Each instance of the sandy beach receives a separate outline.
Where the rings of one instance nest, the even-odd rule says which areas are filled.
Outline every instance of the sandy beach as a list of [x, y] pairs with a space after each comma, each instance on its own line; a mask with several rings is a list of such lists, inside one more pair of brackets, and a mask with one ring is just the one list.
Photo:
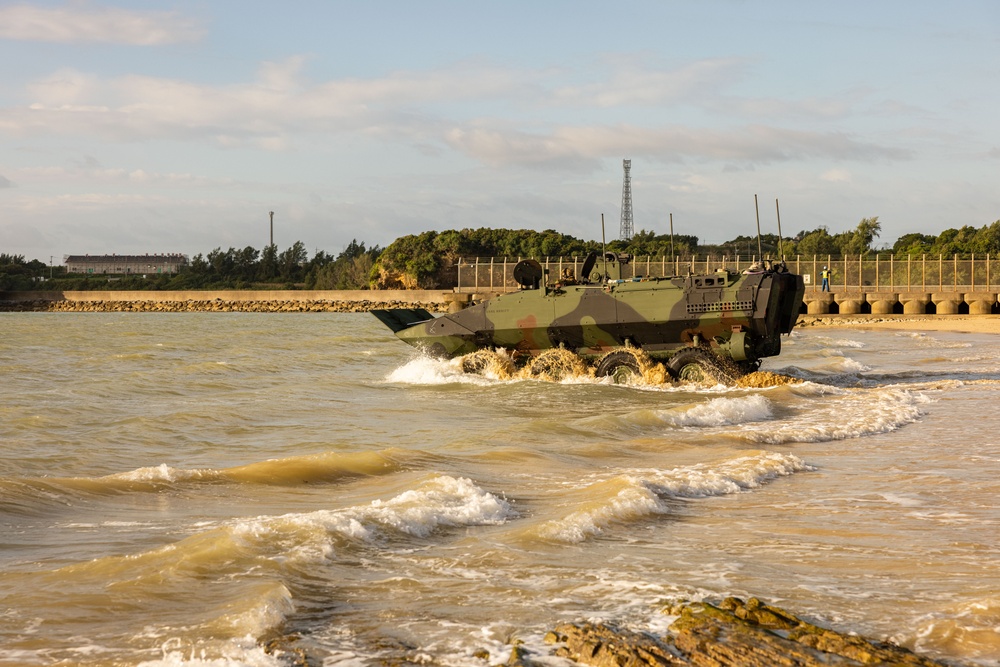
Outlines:
[[965, 333], [1000, 333], [1000, 315], [916, 315], [894, 316], [879, 315], [819, 316], [805, 315], [800, 317], [796, 326], [801, 328], [816, 327], [847, 327], [869, 329], [884, 329], [914, 331], [931, 331]]

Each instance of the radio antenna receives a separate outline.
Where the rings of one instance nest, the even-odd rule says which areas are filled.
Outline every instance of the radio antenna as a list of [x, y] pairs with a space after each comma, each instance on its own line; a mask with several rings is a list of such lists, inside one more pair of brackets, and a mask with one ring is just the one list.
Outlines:
[[670, 239], [671, 255], [673, 259], [675, 257], [674, 242], [674, 237], [673, 224], [672, 213], [669, 214], [670, 224]]
[[783, 252], [783, 239], [781, 230], [780, 217], [780, 210], [777, 197], [776, 200], [776, 208], [778, 231], [779, 243], [778, 247], [780, 259], [783, 263], [785, 259]]
[[606, 245], [605, 228], [604, 215], [602, 212], [601, 216], [602, 228], [602, 265], [604, 268], [604, 275], [606, 281], [609, 277], [609, 274], [607, 268], [607, 258]]
[[755, 201], [755, 208], [757, 223], [757, 233], [758, 255], [758, 261], [763, 262], [763, 256], [761, 242], [761, 237], [759, 217], [759, 210], [757, 196], [755, 193], [754, 197]]

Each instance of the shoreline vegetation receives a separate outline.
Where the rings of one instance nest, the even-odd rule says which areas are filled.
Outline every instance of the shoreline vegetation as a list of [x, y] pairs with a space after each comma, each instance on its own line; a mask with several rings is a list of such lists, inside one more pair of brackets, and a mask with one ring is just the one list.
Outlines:
[[[946, 230], [937, 235], [910, 233], [899, 237], [894, 244], [874, 245], [882, 230], [877, 216], [863, 218], [854, 229], [832, 233], [825, 226], [784, 237], [775, 234], [741, 235], [721, 244], [701, 243], [697, 236], [640, 230], [627, 240], [585, 240], [552, 230], [470, 228], [426, 232], [399, 237], [383, 249], [353, 239], [337, 256], [318, 249], [312, 258], [301, 240], [279, 253], [277, 246], [216, 249], [179, 262], [163, 262], [164, 255], [67, 255], [59, 268], [36, 259], [27, 261], [24, 256], [0, 252], [0, 290], [32, 290], [43, 284], [59, 290], [103, 290], [111, 280], [123, 289], [150, 290], [231, 289], [265, 289], [264, 285], [280, 285], [287, 289], [328, 290], [337, 289], [439, 289], [457, 286], [463, 264], [478, 258], [493, 260], [507, 258], [583, 258], [590, 252], [627, 253], [637, 258], [669, 258], [685, 264], [703, 258], [812, 258], [813, 274], [824, 264], [831, 264], [835, 274], [843, 261], [841, 280], [847, 285], [856, 284], [848, 278], [849, 262], [858, 261], [858, 273], [876, 281], [880, 273], [878, 259], [892, 272], [893, 262], [906, 268], [907, 281], [910, 276], [909, 264], [916, 259], [921, 267], [919, 284], [951, 284], [960, 279], [976, 285], [978, 277], [990, 282], [990, 265], [1000, 254], [1000, 219], [979, 229], [968, 225]], [[945, 260], [955, 276], [945, 283]], [[926, 259], [937, 256], [938, 262], [931, 262], [929, 274], [924, 272]], [[870, 269], [860, 269], [865, 260], [876, 265]], [[975, 258], [986, 262], [977, 270]], [[860, 275], [857, 284], [865, 284]]]

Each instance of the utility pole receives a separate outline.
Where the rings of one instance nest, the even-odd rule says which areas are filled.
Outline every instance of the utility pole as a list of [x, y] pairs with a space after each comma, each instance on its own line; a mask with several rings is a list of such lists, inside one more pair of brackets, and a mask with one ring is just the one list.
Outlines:
[[270, 220], [270, 245], [272, 246], [274, 245], [273, 234], [273, 224], [274, 212], [270, 210], [269, 214]]

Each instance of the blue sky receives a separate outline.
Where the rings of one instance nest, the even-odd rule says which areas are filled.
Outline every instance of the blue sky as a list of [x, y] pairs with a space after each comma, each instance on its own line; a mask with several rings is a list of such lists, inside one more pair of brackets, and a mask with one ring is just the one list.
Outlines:
[[832, 233], [852, 229], [864, 217], [879, 216], [884, 244], [909, 231], [936, 233], [951, 227], [988, 225], [1000, 217], [1000, 3], [895, 1], [821, 3], [725, 1], [542, 2], [404, 1], [328, 2], [86, 2], [0, 2], [0, 251], [48, 261], [69, 254], [182, 252], [191, 256], [218, 248], [264, 247], [269, 241], [269, 211], [275, 211], [275, 242], [281, 250], [300, 240], [310, 249], [337, 253], [353, 239], [383, 246], [403, 234], [468, 227], [552, 229], [586, 239], [599, 239], [602, 213], [611, 239], [619, 232], [624, 157], [632, 160], [634, 228], [667, 233], [672, 212], [675, 232], [715, 243], [755, 232], [754, 195], [759, 195], [763, 231], [776, 231], [774, 201], [779, 199], [784, 234], [826, 226]]

